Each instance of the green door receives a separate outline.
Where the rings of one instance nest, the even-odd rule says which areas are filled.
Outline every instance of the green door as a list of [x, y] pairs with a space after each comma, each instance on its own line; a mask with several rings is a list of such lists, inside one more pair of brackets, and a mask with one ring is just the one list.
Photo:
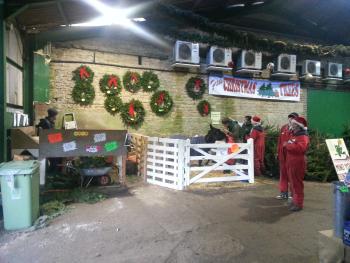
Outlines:
[[45, 60], [44, 57], [34, 53], [34, 101], [41, 102], [45, 102], [49, 101], [49, 65], [45, 64]]

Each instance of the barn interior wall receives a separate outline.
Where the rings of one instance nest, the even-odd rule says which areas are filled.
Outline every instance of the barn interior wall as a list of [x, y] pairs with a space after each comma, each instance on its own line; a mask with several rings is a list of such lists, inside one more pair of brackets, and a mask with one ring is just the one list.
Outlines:
[[[192, 135], [205, 133], [211, 121], [210, 117], [201, 117], [198, 113], [196, 108], [197, 102], [188, 97], [185, 90], [185, 84], [190, 77], [199, 75], [195, 72], [183, 72], [174, 70], [171, 66], [172, 44], [165, 48], [161, 48], [145, 42], [131, 35], [113, 38], [108, 37], [66, 42], [53, 43], [52, 58], [50, 65], [50, 98], [53, 106], [60, 110], [59, 122], [63, 113], [75, 112], [79, 128], [102, 129], [125, 129], [119, 115], [111, 116], [104, 108], [104, 97], [99, 88], [99, 81], [104, 74], [116, 74], [121, 78], [127, 70], [142, 72], [151, 69], [158, 75], [162, 89], [169, 91], [174, 101], [174, 108], [170, 115], [165, 117], [157, 117], [151, 110], [149, 105], [151, 94], [140, 91], [134, 95], [124, 90], [120, 96], [125, 103], [132, 98], [136, 98], [142, 101], [146, 110], [146, 116], [144, 124], [137, 132], [149, 135], [160, 135], [181, 134]], [[266, 123], [279, 126], [285, 122], [287, 114], [293, 111], [306, 115], [307, 91], [303, 89], [300, 102], [290, 102], [244, 99], [229, 97], [219, 97], [206, 94], [203, 96], [212, 104], [212, 111], [221, 112], [221, 116], [228, 116], [242, 122], [244, 115], [260, 115]], [[93, 83], [96, 94], [95, 100], [92, 106], [82, 107], [74, 103], [71, 96], [73, 86], [72, 73], [80, 64], [86, 64], [94, 71], [95, 75]], [[201, 74], [202, 78], [207, 82], [208, 74]]]

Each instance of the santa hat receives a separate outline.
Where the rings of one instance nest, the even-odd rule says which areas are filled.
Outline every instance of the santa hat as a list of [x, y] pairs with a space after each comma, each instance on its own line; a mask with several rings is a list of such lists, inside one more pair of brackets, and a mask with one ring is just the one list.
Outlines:
[[307, 123], [306, 119], [300, 116], [295, 118], [292, 121], [292, 123], [294, 123], [298, 125], [300, 127], [305, 130], [307, 130]]
[[251, 120], [252, 124], [256, 124], [254, 125], [258, 124], [261, 124], [261, 118], [257, 116], [254, 116]]

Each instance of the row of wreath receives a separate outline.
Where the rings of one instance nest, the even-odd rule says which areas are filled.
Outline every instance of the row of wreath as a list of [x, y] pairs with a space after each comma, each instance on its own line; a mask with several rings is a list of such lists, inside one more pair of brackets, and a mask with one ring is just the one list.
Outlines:
[[[108, 112], [113, 115], [120, 113], [123, 121], [125, 125], [136, 128], [141, 126], [144, 120], [146, 112], [141, 101], [133, 99], [129, 102], [124, 104], [119, 97], [113, 96], [115, 97], [107, 97], [104, 104], [105, 107]], [[154, 113], [159, 116], [163, 116], [170, 112], [173, 105], [173, 101], [170, 95], [167, 91], [157, 91], [152, 97], [150, 103], [151, 108]], [[207, 100], [203, 100], [198, 103], [197, 108], [202, 117], [209, 115], [210, 111], [210, 104]]]
[[[136, 127], [141, 125], [144, 119], [145, 111], [141, 102], [137, 100], [133, 100], [127, 104], [123, 104], [122, 100], [118, 96], [122, 89], [120, 80], [118, 76], [113, 74], [105, 74], [100, 81], [100, 90], [104, 93], [106, 97], [104, 105], [107, 111], [113, 115], [120, 112], [123, 120], [126, 125]], [[89, 67], [82, 65], [73, 72], [73, 79], [76, 83], [73, 89], [72, 94], [73, 100], [81, 105], [88, 105], [92, 104], [95, 96], [95, 92], [92, 84], [94, 73]], [[123, 81], [124, 87], [129, 91], [135, 93], [142, 87], [145, 92], [155, 92], [159, 87], [159, 80], [157, 75], [151, 71], [143, 72], [142, 79], [138, 73], [129, 71], [124, 74]], [[173, 101], [169, 93], [164, 90], [156, 92], [152, 95], [150, 105], [153, 112], [158, 116], [162, 116], [170, 112], [173, 105]], [[206, 88], [205, 83], [200, 77], [194, 77], [189, 79], [186, 85], [186, 89], [189, 96], [195, 100], [202, 98]], [[203, 116], [207, 116], [210, 112], [210, 102], [203, 100], [197, 106], [199, 113]]]

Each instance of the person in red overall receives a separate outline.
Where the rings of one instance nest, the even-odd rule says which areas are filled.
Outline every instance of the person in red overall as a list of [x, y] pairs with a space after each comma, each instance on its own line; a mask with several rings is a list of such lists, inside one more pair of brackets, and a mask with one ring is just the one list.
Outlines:
[[285, 155], [283, 152], [283, 144], [289, 140], [292, 132], [291, 127], [291, 121], [295, 118], [299, 116], [297, 113], [294, 112], [288, 115], [288, 123], [282, 126], [280, 130], [280, 133], [278, 138], [277, 153], [277, 157], [279, 161], [279, 168], [280, 172], [279, 185], [280, 194], [276, 198], [280, 200], [288, 200], [289, 196], [288, 195], [289, 184], [288, 179], [286, 168]]
[[283, 150], [286, 156], [286, 167], [288, 179], [291, 183], [292, 195], [292, 202], [289, 210], [294, 212], [299, 211], [303, 209], [304, 195], [304, 185], [303, 180], [305, 175], [306, 169], [306, 157], [305, 155], [309, 145], [309, 138], [307, 132], [307, 122], [305, 118], [299, 116], [295, 118], [291, 121], [292, 128], [292, 132], [291, 136], [289, 140], [283, 144]]
[[253, 125], [252, 129], [250, 133], [247, 137], [247, 141], [251, 137], [254, 141], [254, 168], [255, 176], [260, 176], [264, 173], [265, 169], [264, 161], [265, 147], [265, 133], [263, 128], [261, 125], [261, 118], [257, 116], [254, 116], [251, 121]]

